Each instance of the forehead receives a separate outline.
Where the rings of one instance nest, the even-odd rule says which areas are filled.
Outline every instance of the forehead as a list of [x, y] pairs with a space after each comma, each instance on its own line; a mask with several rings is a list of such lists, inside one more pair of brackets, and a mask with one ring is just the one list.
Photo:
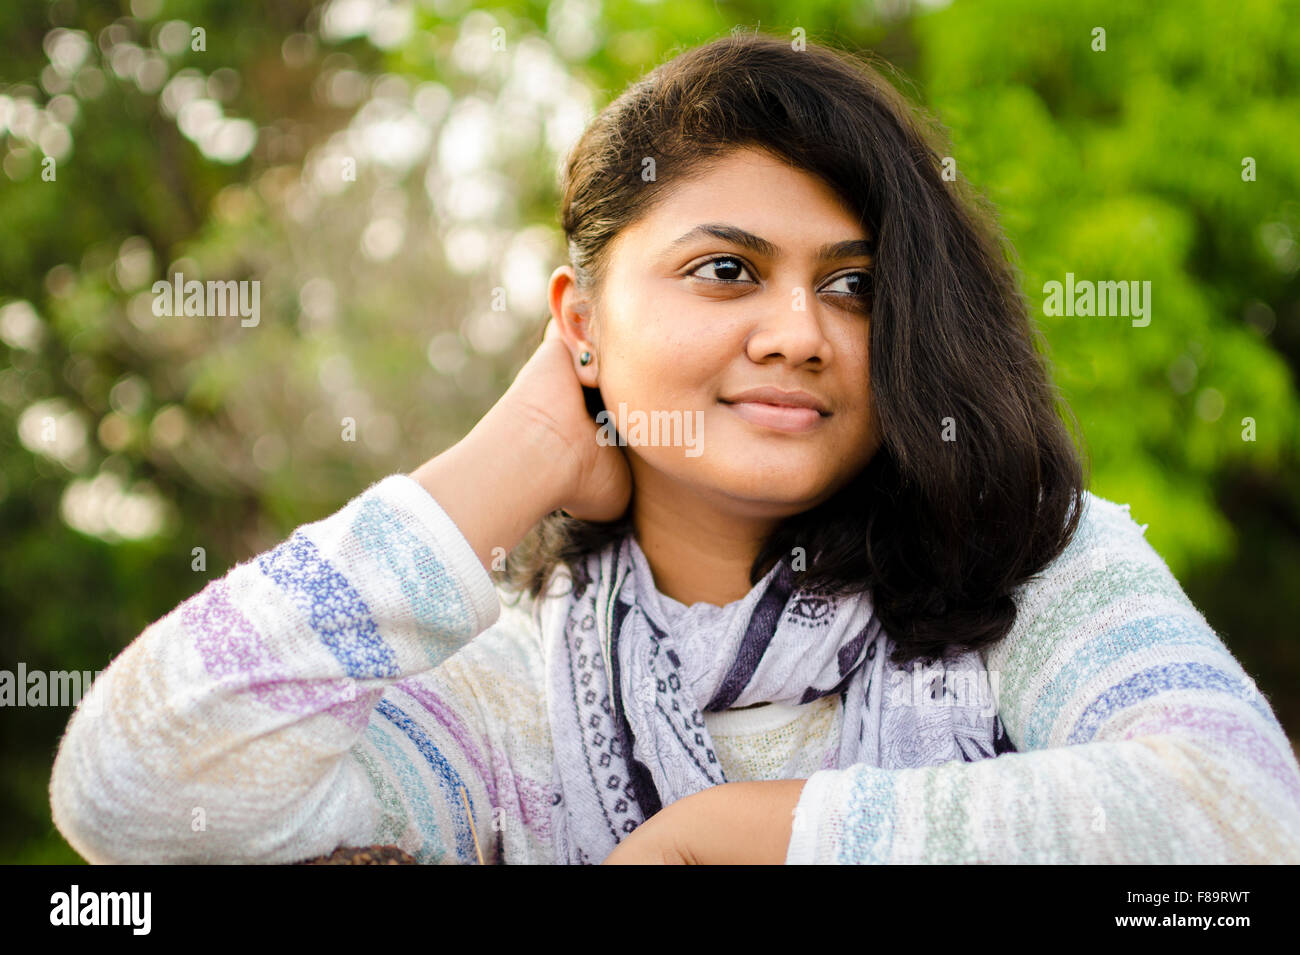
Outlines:
[[830, 241], [870, 238], [857, 216], [828, 184], [814, 175], [758, 148], [736, 149], [706, 163], [687, 178], [666, 188], [643, 217], [623, 231], [620, 244], [661, 249], [702, 222], [723, 222], [773, 241], [785, 254], [799, 254]]

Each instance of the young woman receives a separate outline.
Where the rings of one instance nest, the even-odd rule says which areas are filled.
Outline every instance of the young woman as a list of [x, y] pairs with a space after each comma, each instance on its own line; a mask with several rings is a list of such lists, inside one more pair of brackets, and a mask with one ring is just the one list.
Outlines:
[[426, 863], [1300, 862], [1300, 769], [1274, 714], [1125, 511], [1089, 493], [998, 232], [975, 199], [941, 176], [942, 143], [868, 63], [830, 49], [734, 34], [684, 53], [632, 86], [591, 124], [568, 160], [562, 216], [572, 261], [552, 274], [545, 336], [510, 388], [462, 441], [411, 472], [381, 479], [339, 510], [215, 581], [144, 631], [107, 669], [71, 721], [54, 766], [51, 801], [58, 829], [91, 862], [291, 862], [347, 845], [396, 844]]

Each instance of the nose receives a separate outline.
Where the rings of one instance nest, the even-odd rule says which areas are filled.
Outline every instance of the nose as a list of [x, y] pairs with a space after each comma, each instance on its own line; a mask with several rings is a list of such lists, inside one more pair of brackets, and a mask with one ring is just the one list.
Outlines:
[[788, 307], [770, 306], [762, 311], [746, 341], [746, 348], [751, 360], [760, 363], [783, 359], [793, 366], [811, 363], [820, 367], [826, 365], [832, 357], [831, 345], [825, 334], [820, 314], [820, 304], [807, 289], [793, 288], [790, 293]]

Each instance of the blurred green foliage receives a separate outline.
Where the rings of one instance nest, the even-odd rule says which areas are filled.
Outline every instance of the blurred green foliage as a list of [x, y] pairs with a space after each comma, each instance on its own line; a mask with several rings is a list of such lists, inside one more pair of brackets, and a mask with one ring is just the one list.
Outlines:
[[[557, 222], [556, 164], [587, 118], [636, 77], [675, 53], [739, 27], [874, 51], [899, 69], [894, 81], [948, 130], [957, 171], [990, 199], [1011, 241], [1062, 392], [1079, 420], [1098, 495], [1128, 504], [1185, 588], [1299, 736], [1300, 580], [1300, 413], [1295, 382], [1300, 360], [1300, 48], [1300, 3], [1243, 3], [1224, 13], [1207, 2], [1148, 4], [1013, 0], [914, 6], [821, 0], [803, 4], [610, 1], [582, 4], [275, 0], [251, 6], [210, 0], [61, 1], [0, 6], [0, 573], [1, 669], [100, 670], [151, 621], [301, 524], [329, 514], [374, 479], [415, 466], [462, 436], [507, 385], [534, 342], [545, 310], [544, 279], [565, 257]], [[51, 760], [70, 711], [53, 707], [4, 711], [0, 857], [10, 861], [79, 861], [50, 824], [47, 789]], [[261, 281], [261, 322], [245, 328], [237, 318], [157, 318], [150, 309], [152, 283], [180, 271], [187, 277]], [[1152, 282], [1152, 319], [1045, 316], [1043, 286], [1066, 277]]]

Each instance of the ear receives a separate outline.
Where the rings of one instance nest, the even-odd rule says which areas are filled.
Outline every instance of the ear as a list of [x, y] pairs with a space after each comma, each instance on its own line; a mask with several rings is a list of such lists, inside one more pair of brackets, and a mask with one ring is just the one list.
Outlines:
[[[598, 369], [597, 351], [592, 320], [592, 304], [578, 287], [574, 270], [570, 265], [559, 266], [553, 273], [549, 281], [548, 298], [551, 314], [561, 335], [570, 351], [575, 371], [582, 385], [592, 388], [597, 387]], [[591, 360], [585, 367], [579, 360], [583, 352], [591, 353]]]

